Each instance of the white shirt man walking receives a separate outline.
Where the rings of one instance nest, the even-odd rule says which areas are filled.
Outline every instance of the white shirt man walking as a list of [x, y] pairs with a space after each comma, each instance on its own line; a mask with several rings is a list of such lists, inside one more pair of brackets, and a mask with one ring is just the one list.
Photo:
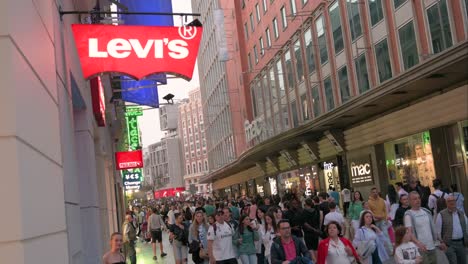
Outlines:
[[229, 224], [224, 221], [224, 214], [223, 210], [218, 210], [215, 215], [216, 222], [212, 225], [209, 228], [207, 236], [208, 244], [208, 249], [210, 264], [237, 264], [236, 255], [233, 247], [232, 238], [235, 232], [235, 231]]

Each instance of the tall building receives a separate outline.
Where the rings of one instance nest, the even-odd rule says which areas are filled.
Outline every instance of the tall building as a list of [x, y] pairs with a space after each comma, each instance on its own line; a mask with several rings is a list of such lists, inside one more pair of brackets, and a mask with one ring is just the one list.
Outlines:
[[[0, 87], [0, 165], [3, 171], [0, 199], [9, 205], [0, 220], [0, 225], [4, 227], [0, 239], [0, 263], [48, 263], [52, 264], [75, 263], [100, 263], [103, 253], [108, 250], [110, 234], [119, 230], [122, 222], [122, 180], [119, 172], [115, 171], [114, 154], [114, 143], [119, 137], [120, 129], [115, 120], [123, 118], [109, 101], [112, 96], [111, 84], [108, 74], [86, 81], [83, 76], [72, 34], [71, 24], [81, 23], [78, 15], [59, 16], [58, 10], [92, 10], [97, 1], [21, 1], [7, 0], [0, 3], [0, 59], [0, 77], [3, 83]], [[100, 108], [94, 108], [92, 104], [101, 102]]]
[[189, 92], [189, 99], [180, 103], [179, 108], [179, 130], [184, 157], [185, 170], [184, 171], [184, 182], [186, 190], [194, 194], [205, 194], [209, 193], [208, 184], [199, 184], [200, 177], [207, 174], [209, 171], [209, 165], [208, 161], [205, 126], [203, 115], [200, 89], [197, 88]]
[[164, 138], [159, 142], [148, 146], [150, 161], [150, 166], [151, 176], [156, 190], [163, 190], [184, 187], [183, 180], [183, 168], [182, 166], [183, 162], [180, 145], [180, 139], [177, 137], [167, 137], [169, 138]]
[[245, 147], [244, 121], [248, 115], [245, 105], [246, 100], [242, 86], [243, 78], [242, 69], [239, 64], [241, 55], [237, 42], [236, 29], [236, 21], [233, 15], [234, 6], [237, 1], [219, 0], [212, 0], [200, 1], [192, 0], [192, 8], [194, 12], [201, 13], [200, 19], [203, 25], [203, 34], [199, 49], [198, 62], [201, 95], [207, 142], [207, 148], [210, 170], [217, 170], [232, 162], [241, 154]]
[[243, 35], [238, 46], [245, 51], [246, 64], [240, 63], [246, 75], [245, 86], [251, 96], [246, 96], [248, 119], [245, 123], [245, 133], [248, 149], [236, 160], [203, 178], [203, 182], [213, 182], [213, 188], [224, 195], [285, 193], [288, 189], [307, 190], [325, 190], [332, 186], [339, 189], [343, 186], [358, 187], [366, 194], [372, 186], [379, 186], [385, 192], [387, 184], [419, 180], [424, 185], [431, 186], [434, 178], [441, 178], [446, 187], [456, 182], [464, 194], [468, 195], [468, 140], [468, 108], [466, 104], [468, 96], [466, 65], [468, 54], [467, 2], [463, 0], [415, 1], [361, 1], [263, 0], [259, 1], [238, 1], [233, 13], [241, 25], [238, 29]]

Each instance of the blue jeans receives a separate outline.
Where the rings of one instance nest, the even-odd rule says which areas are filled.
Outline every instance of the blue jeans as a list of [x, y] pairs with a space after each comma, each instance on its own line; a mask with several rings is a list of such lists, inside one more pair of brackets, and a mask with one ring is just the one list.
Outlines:
[[242, 264], [257, 264], [257, 255], [255, 254], [251, 254], [249, 255], [240, 255], [240, 257]]

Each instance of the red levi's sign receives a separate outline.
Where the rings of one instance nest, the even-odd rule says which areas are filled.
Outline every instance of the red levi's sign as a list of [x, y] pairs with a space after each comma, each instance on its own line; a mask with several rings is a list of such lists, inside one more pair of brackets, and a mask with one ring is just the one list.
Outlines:
[[138, 150], [136, 151], [121, 152], [117, 152], [115, 153], [116, 163], [116, 169], [119, 170], [141, 168], [143, 167], [143, 163], [142, 150]]
[[104, 90], [102, 84], [100, 76], [90, 79], [91, 92], [92, 98], [92, 106], [94, 115], [98, 126], [103, 127], [106, 125], [105, 118], [105, 111], [106, 109], [105, 105], [105, 101]]
[[73, 24], [72, 28], [85, 80], [95, 74], [106, 72], [118, 72], [126, 74], [136, 79], [141, 79], [149, 75], [157, 73], [172, 73], [190, 81], [192, 77], [202, 34], [202, 27], [188, 26], [177, 27], [159, 26], [95, 25]]
[[154, 197], [155, 199], [167, 197], [173, 197], [177, 195], [177, 193], [180, 193], [186, 190], [185, 189], [184, 187], [179, 187], [177, 188], [172, 188], [160, 190], [154, 192]]

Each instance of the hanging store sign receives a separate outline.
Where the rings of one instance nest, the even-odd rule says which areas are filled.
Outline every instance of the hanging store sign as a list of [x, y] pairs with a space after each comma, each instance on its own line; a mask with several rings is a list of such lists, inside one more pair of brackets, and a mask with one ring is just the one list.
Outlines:
[[160, 190], [154, 192], [154, 198], [156, 199], [160, 198], [169, 197], [180, 196], [181, 193], [185, 191], [185, 188], [183, 187], [179, 187], [177, 188], [172, 188]]
[[142, 108], [140, 107], [126, 107], [125, 113], [127, 124], [128, 137], [129, 147], [130, 150], [137, 150], [140, 146], [140, 136], [138, 126], [138, 116], [142, 116], [143, 115]]
[[312, 192], [311, 187], [310, 189], [311, 185], [310, 176], [312, 174], [308, 173], [305, 176], [305, 185], [306, 189], [304, 194], [307, 196], [311, 196]]
[[133, 170], [123, 170], [122, 173], [124, 189], [127, 190], [139, 190], [141, 186], [141, 178], [140, 180], [141, 174], [141, 170], [137, 169]]
[[323, 165], [324, 170], [322, 171], [324, 172], [325, 184], [326, 190], [328, 190], [330, 186], [336, 187], [336, 181], [334, 173], [335, 164], [332, 162], [324, 162]]
[[367, 155], [369, 156], [366, 156], [354, 159], [350, 159], [350, 166], [351, 182], [353, 186], [371, 185], [374, 183], [373, 178], [371, 159], [371, 155]]
[[82, 68], [83, 74], [85, 79], [102, 72], [117, 72], [124, 73], [137, 79], [141, 79], [149, 75], [157, 73], [172, 73], [190, 81], [192, 77], [202, 33], [202, 27], [188, 26], [177, 27], [165, 26], [91, 25], [73, 24], [72, 28]]
[[97, 77], [90, 79], [90, 83], [92, 100], [92, 106], [95, 119], [98, 125], [98, 126], [103, 127], [106, 125], [105, 120], [105, 113], [106, 109], [105, 100], [104, 90], [102, 84], [101, 79], [98, 75]]
[[269, 182], [270, 186], [271, 195], [277, 195], [278, 193], [277, 187], [277, 183], [276, 179], [273, 178], [269, 178]]
[[138, 168], [142, 168], [143, 166], [143, 159], [142, 150], [136, 150], [138, 151], [117, 152], [115, 153], [116, 163], [116, 169], [118, 170], [122, 170]]

